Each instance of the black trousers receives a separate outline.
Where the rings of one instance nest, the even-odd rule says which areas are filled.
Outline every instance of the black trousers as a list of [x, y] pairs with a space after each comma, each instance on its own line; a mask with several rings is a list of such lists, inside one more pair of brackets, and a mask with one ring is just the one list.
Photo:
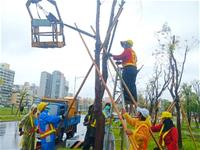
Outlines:
[[[126, 66], [123, 68], [122, 77], [127, 86], [129, 90], [133, 96], [136, 102], [137, 100], [137, 90], [135, 82], [136, 82], [137, 72], [137, 67], [133, 66], [129, 65], [131, 66]], [[125, 88], [124, 86], [124, 93], [125, 103], [128, 104], [133, 104], [133, 103], [130, 96], [129, 95], [126, 89]]]
[[83, 146], [82, 150], [89, 150], [91, 146], [94, 150], [95, 138], [96, 137], [86, 137], [84, 143], [83, 142]]

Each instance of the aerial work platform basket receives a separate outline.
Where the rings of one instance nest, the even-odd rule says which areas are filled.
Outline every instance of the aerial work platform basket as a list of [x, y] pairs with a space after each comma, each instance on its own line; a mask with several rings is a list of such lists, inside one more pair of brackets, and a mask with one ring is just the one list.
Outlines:
[[[48, 12], [38, 3], [43, 0], [28, 0], [26, 4], [29, 14], [31, 18], [31, 37], [32, 47], [45, 48], [60, 48], [65, 46], [65, 39], [63, 29], [64, 27], [63, 22], [61, 18], [55, 1], [51, 0], [46, 0], [49, 2], [54, 6], [58, 17], [56, 17], [50, 12]], [[39, 8], [44, 14], [46, 16], [43, 18], [42, 19], [39, 15], [39, 12], [38, 15], [39, 17], [33, 17], [32, 12], [31, 14], [30, 6], [31, 4], [35, 4], [37, 9], [36, 10]]]

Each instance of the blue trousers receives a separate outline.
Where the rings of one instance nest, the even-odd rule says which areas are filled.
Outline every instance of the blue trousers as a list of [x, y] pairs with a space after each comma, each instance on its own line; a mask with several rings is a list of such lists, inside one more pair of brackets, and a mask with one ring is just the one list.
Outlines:
[[[126, 66], [123, 68], [122, 77], [126, 84], [129, 89], [129, 90], [133, 96], [135, 100], [136, 102], [137, 100], [137, 90], [135, 82], [136, 82], [137, 70], [138, 69], [134, 66], [133, 66], [129, 65], [131, 66]], [[124, 87], [124, 93], [125, 103], [128, 104], [133, 104], [133, 103], [130, 96], [129, 95], [126, 89]]]
[[55, 140], [54, 135], [50, 135], [45, 138], [41, 140], [41, 150], [56, 150], [55, 144]]

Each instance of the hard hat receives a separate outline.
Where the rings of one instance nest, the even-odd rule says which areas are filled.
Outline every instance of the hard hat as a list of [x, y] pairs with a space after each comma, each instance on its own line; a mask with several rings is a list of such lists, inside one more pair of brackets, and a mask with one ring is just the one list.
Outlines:
[[44, 108], [49, 104], [45, 102], [40, 102], [38, 105], [38, 109], [41, 113], [42, 110], [44, 110]]
[[163, 113], [162, 111], [161, 118], [161, 119], [166, 118], [172, 118], [172, 114], [170, 112], [166, 111], [164, 111]]
[[129, 40], [126, 41], [128, 45], [132, 47], [133, 45], [133, 41], [129, 39]]
[[143, 117], [147, 118], [149, 115], [149, 111], [145, 108], [143, 108], [137, 107], [137, 112], [140, 112], [141, 113]]
[[31, 111], [34, 111], [37, 107], [36, 103], [35, 105], [34, 103], [31, 107]]

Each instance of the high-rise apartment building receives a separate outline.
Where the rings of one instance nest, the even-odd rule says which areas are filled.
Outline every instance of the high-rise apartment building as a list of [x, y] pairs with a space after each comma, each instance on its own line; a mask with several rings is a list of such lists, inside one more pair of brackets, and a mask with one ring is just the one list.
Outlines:
[[41, 73], [40, 82], [39, 98], [40, 97], [46, 97], [50, 98], [51, 96], [51, 74], [45, 71]]
[[40, 97], [59, 98], [62, 98], [66, 96], [67, 96], [68, 92], [68, 83], [65, 78], [64, 74], [59, 71], [55, 71], [51, 74], [47, 72], [43, 72], [41, 73], [40, 84]]
[[0, 103], [7, 104], [10, 102], [12, 93], [12, 89], [14, 81], [15, 72], [11, 70], [10, 69], [10, 65], [6, 63], [0, 63], [0, 81], [1, 79], [0, 88]]

